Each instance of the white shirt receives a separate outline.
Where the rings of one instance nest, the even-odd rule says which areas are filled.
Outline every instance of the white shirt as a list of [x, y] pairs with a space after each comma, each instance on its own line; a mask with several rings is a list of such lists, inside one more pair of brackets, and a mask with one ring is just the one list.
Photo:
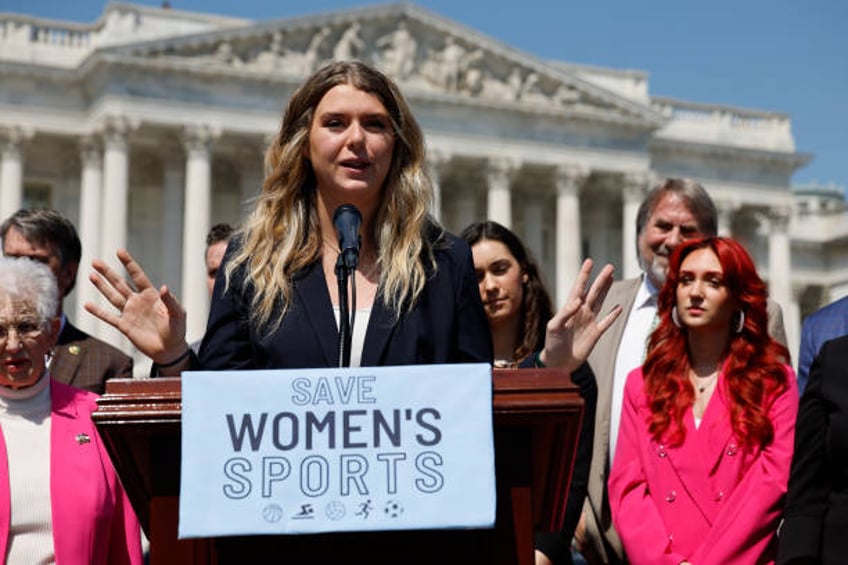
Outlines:
[[610, 465], [614, 458], [620, 423], [624, 392], [627, 375], [634, 369], [642, 365], [644, 359], [648, 337], [655, 324], [658, 291], [644, 275], [633, 304], [627, 319], [618, 350], [615, 365], [610, 418]]
[[0, 386], [0, 425], [6, 443], [11, 507], [7, 554], [6, 563], [46, 564], [55, 563], [54, 546], [52, 531], [52, 506], [50, 496], [50, 468], [51, 402], [49, 382], [49, 375], [45, 373], [34, 385], [16, 391]]
[[[361, 359], [364, 347], [365, 336], [371, 313], [371, 308], [361, 308], [356, 310], [351, 340], [350, 363], [350, 367], [359, 367], [361, 364]], [[338, 306], [333, 306], [337, 328], [340, 323], [340, 310]]]

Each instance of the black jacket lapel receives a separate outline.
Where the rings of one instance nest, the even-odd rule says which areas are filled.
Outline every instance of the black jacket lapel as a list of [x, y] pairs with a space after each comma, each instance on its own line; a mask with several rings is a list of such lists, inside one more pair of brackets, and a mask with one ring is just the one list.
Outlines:
[[324, 276], [323, 269], [320, 261], [316, 261], [304, 270], [296, 279], [294, 283], [294, 293], [297, 298], [299, 308], [303, 310], [303, 316], [308, 322], [313, 332], [315, 340], [320, 343], [321, 348], [325, 356], [328, 367], [338, 366], [338, 328], [333, 313], [332, 305]]
[[397, 324], [394, 312], [390, 310], [381, 298], [380, 289], [378, 289], [378, 293], [373, 304], [368, 326], [366, 332], [361, 364], [365, 366], [381, 365], [382, 358]]

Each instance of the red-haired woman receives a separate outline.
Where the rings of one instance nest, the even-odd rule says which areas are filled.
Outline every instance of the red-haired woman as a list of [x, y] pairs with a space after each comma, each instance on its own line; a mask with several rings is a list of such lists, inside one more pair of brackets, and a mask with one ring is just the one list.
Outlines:
[[773, 561], [793, 450], [793, 441], [798, 399], [794, 373], [787, 363], [788, 350], [768, 336], [765, 286], [743, 246], [727, 238], [708, 238], [681, 244], [672, 256], [667, 280], [658, 298], [659, 325], [651, 336], [645, 365], [628, 376], [620, 431], [609, 484], [612, 515], [629, 560], [632, 564], [758, 564]]

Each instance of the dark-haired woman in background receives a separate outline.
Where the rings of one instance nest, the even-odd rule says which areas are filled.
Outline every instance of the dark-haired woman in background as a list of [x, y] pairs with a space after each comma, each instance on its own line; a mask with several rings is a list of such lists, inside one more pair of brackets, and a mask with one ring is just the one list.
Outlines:
[[658, 299], [659, 325], [651, 336], [644, 366], [631, 372], [627, 379], [621, 426], [608, 485], [614, 524], [622, 539], [627, 557], [632, 564], [755, 564], [771, 562], [776, 556], [777, 536], [789, 474], [797, 409], [797, 389], [787, 350], [769, 336], [767, 329], [766, 288], [746, 250], [739, 244], [727, 238], [709, 238], [683, 243], [671, 257], [668, 277]]
[[491, 330], [494, 349], [494, 363], [496, 367], [516, 367], [527, 360], [544, 346], [546, 324], [553, 314], [551, 299], [535, 262], [518, 237], [507, 228], [493, 221], [473, 223], [463, 230], [461, 237], [471, 246], [477, 280]]
[[[461, 235], [471, 247], [480, 292], [492, 334], [496, 367], [532, 367], [536, 361], [535, 356], [544, 350], [548, 322], [553, 316], [551, 299], [534, 260], [518, 236], [499, 223], [489, 221], [470, 224]], [[572, 562], [571, 543], [585, 497], [592, 454], [597, 386], [591, 368], [585, 362], [570, 374], [573, 382], [578, 386], [584, 402], [584, 412], [566, 508], [565, 520], [561, 531], [536, 534], [536, 560], [538, 564]]]

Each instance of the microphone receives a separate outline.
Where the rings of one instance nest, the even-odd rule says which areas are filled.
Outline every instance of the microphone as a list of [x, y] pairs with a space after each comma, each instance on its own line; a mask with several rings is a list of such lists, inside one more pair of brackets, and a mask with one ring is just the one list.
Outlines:
[[333, 218], [333, 222], [338, 236], [340, 256], [340, 261], [346, 269], [355, 269], [358, 265], [361, 242], [359, 232], [362, 221], [362, 217], [360, 211], [354, 206], [350, 204], [342, 204], [335, 211]]
[[348, 282], [349, 276], [353, 276], [358, 265], [361, 242], [359, 232], [362, 221], [361, 213], [356, 207], [350, 204], [342, 204], [334, 211], [333, 222], [338, 236], [339, 250], [335, 271], [338, 283], [339, 303], [339, 338], [338, 342], [339, 356], [339, 367], [346, 367], [350, 366], [350, 352], [354, 319], [356, 306], [356, 288], [354, 283], [351, 289], [351, 296], [353, 304], [352, 313], [348, 300]]

